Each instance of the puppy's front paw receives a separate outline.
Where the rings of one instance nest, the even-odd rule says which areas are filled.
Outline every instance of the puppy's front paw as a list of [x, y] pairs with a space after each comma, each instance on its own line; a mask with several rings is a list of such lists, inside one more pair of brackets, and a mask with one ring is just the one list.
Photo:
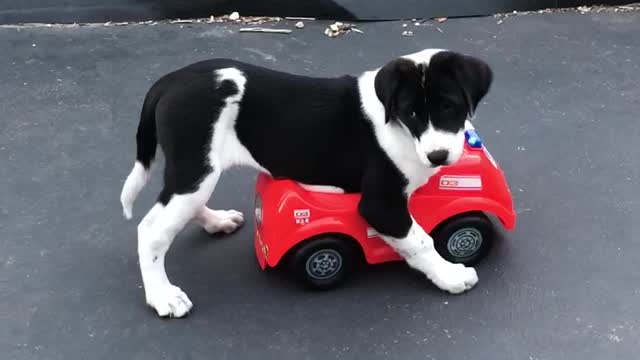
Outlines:
[[451, 263], [441, 258], [435, 251], [417, 255], [407, 260], [408, 264], [412, 267], [420, 271], [424, 274], [440, 289], [453, 294], [458, 294], [470, 289], [477, 284], [478, 280], [477, 274], [474, 268], [464, 266], [463, 264], [457, 264]]
[[155, 309], [159, 316], [164, 317], [174, 317], [179, 318], [185, 316], [191, 309], [193, 305], [188, 296], [178, 287], [170, 284], [153, 289], [149, 289], [146, 294], [146, 300], [148, 305]]
[[468, 267], [461, 264], [444, 263], [436, 268], [431, 276], [427, 275], [438, 288], [453, 294], [459, 294], [474, 287], [478, 281], [478, 277], [474, 268]]

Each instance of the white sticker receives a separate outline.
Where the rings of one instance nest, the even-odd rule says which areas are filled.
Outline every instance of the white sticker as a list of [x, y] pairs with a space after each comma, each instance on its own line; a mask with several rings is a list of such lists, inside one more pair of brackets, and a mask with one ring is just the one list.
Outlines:
[[294, 217], [296, 224], [305, 224], [309, 223], [310, 215], [310, 209], [296, 209], [292, 212], [294, 212]]
[[481, 176], [477, 175], [465, 176], [449, 176], [445, 175], [440, 178], [439, 185], [439, 189], [456, 190], [482, 190], [482, 181]]

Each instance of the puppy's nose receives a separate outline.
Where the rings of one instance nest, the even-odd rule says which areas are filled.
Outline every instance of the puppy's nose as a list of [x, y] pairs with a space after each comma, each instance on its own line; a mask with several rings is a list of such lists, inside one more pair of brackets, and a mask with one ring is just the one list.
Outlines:
[[428, 160], [434, 165], [437, 166], [446, 165], [449, 154], [450, 153], [446, 150], [437, 150], [429, 153], [427, 155]]

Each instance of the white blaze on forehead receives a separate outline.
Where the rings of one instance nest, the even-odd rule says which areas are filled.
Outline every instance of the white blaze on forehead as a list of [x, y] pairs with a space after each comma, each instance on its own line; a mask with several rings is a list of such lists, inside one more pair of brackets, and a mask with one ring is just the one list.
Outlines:
[[[434, 55], [438, 53], [447, 50], [441, 49], [426, 49], [419, 52], [402, 56], [400, 57], [403, 58], [408, 59], [412, 61], [417, 64], [422, 64], [426, 66], [429, 66], [431, 59]], [[423, 71], [421, 81], [424, 85], [426, 81], [426, 71]]]
[[426, 49], [419, 52], [414, 53], [401, 56], [402, 57], [414, 61], [415, 63], [429, 65], [431, 59], [434, 55], [438, 53], [447, 50], [441, 49]]

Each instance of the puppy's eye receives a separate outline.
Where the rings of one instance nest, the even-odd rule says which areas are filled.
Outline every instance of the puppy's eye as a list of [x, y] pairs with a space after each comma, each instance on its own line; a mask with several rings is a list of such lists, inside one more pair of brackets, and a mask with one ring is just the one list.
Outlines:
[[450, 102], [446, 101], [441, 103], [440, 107], [443, 112], [448, 112], [454, 110], [454, 104]]

